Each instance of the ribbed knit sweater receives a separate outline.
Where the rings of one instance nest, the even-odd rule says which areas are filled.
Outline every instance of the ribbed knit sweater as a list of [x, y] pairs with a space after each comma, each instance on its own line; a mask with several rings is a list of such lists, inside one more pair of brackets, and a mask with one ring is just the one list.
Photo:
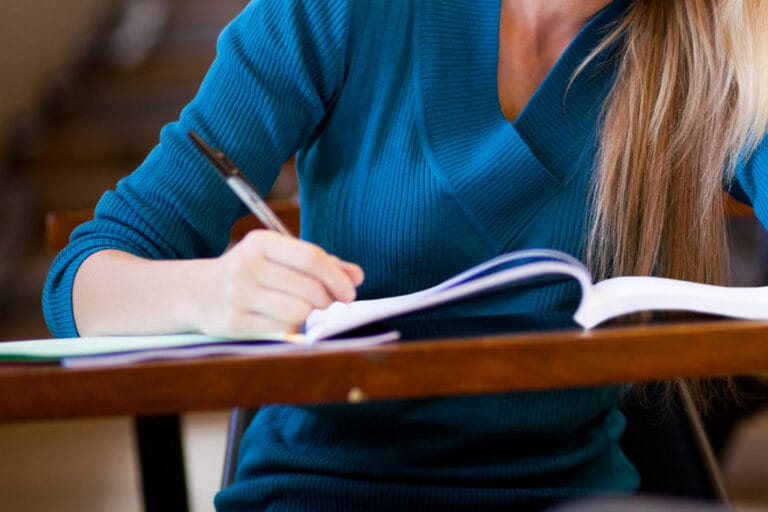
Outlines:
[[[150, 258], [214, 257], [224, 251], [233, 222], [248, 212], [188, 141], [185, 133], [192, 128], [238, 163], [262, 191], [269, 191], [282, 163], [298, 151], [303, 237], [364, 268], [367, 277], [358, 294], [363, 299], [419, 290], [505, 250], [547, 246], [580, 255], [599, 108], [611, 83], [613, 69], [607, 55], [599, 56], [564, 93], [574, 70], [626, 6], [627, 0], [612, 2], [579, 33], [513, 124], [501, 114], [496, 83], [500, 7], [498, 0], [450, 1], [442, 0], [255, 0], [222, 32], [218, 55], [198, 94], [176, 121], [163, 128], [159, 144], [138, 169], [101, 198], [94, 220], [76, 230], [71, 243], [54, 262], [44, 296], [44, 312], [54, 335], [76, 335], [71, 299], [72, 281], [80, 263], [95, 251], [112, 247]], [[263, 408], [244, 437], [236, 483], [216, 496], [219, 510], [521, 510], [593, 492], [629, 492], [636, 488], [638, 477], [617, 446], [625, 423], [617, 407], [621, 388], [595, 388], [412, 401], [302, 407], [272, 406]], [[452, 315], [554, 310], [572, 307], [578, 290], [569, 284], [523, 291], [510, 297], [452, 308]], [[747, 194], [756, 197], [760, 186], [749, 166], [741, 167]]]

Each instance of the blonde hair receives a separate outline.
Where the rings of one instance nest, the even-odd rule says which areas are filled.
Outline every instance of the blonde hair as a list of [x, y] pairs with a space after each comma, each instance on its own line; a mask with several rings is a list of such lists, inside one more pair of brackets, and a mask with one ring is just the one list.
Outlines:
[[[604, 104], [593, 191], [593, 208], [586, 258], [597, 279], [620, 275], [655, 275], [716, 284], [726, 282], [728, 257], [723, 185], [733, 177], [736, 163], [755, 149], [768, 127], [768, 0], [635, 0], [624, 17], [586, 62], [610, 45], [619, 44], [617, 79]], [[733, 380], [693, 379], [689, 383], [694, 401], [705, 411], [714, 396], [721, 395], [740, 398]]]
[[768, 2], [760, 0], [635, 0], [624, 17], [591, 56], [614, 44], [619, 44], [617, 76], [604, 105], [594, 181], [593, 215], [587, 248], [587, 260], [598, 278], [620, 275], [657, 275], [710, 283], [724, 282], [727, 257], [723, 194], [723, 181], [731, 178], [738, 158], [747, 156], [758, 144], [768, 126]]

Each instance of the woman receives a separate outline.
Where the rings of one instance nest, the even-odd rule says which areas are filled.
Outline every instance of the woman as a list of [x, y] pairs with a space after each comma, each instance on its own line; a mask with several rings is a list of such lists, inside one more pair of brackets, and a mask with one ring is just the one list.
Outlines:
[[[47, 319], [55, 335], [196, 331], [225, 334], [297, 329], [311, 309], [334, 301], [392, 295], [424, 288], [500, 252], [527, 247], [550, 247], [586, 257], [599, 276], [648, 273], [717, 283], [723, 268], [722, 186], [735, 174], [733, 189], [765, 216], [768, 152], [760, 143], [768, 123], [765, 53], [768, 15], [761, 0], [549, 0], [482, 0], [471, 3], [436, 0], [373, 2], [350, 0], [254, 0], [220, 37], [219, 54], [196, 97], [175, 122], [164, 128], [160, 142], [141, 167], [100, 200], [95, 220], [79, 228], [52, 268], [43, 301]], [[237, 482], [216, 496], [220, 510], [534, 509], [587, 493], [634, 491], [638, 476], [617, 445], [625, 422], [617, 407], [622, 389], [607, 388], [316, 407], [271, 406], [261, 410], [243, 439]], [[224, 255], [231, 223], [247, 212], [186, 139], [191, 128], [238, 162], [262, 191], [268, 191], [283, 161], [298, 150], [303, 242], [257, 230]], [[548, 310], [573, 307], [574, 288], [560, 286], [528, 291], [495, 304], [467, 305], [465, 314]]]

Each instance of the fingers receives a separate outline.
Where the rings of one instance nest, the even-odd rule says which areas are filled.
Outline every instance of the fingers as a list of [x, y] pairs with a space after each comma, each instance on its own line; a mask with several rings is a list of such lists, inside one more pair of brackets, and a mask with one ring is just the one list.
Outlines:
[[262, 288], [276, 292], [280, 292], [304, 301], [312, 308], [324, 309], [332, 303], [334, 299], [322, 283], [308, 275], [289, 267], [266, 260], [261, 271], [253, 278], [256, 285]]
[[356, 264], [342, 260], [334, 256], [332, 256], [336, 261], [337, 266], [343, 271], [344, 271], [356, 287], [361, 285], [364, 279], [364, 273], [361, 267]]
[[[272, 289], [259, 283], [260, 275], [253, 275], [242, 271], [243, 267], [235, 265], [220, 276], [210, 296], [205, 297], [205, 304], [198, 317], [203, 331], [210, 334], [231, 336], [249, 334], [260, 332], [295, 332], [315, 307], [295, 290], [290, 279], [284, 283], [285, 289]], [[331, 301], [322, 287], [318, 285], [321, 294], [318, 302], [327, 303]], [[287, 288], [292, 293], [285, 293]]]
[[273, 263], [286, 266], [306, 275], [322, 284], [332, 299], [348, 303], [356, 298], [356, 288], [363, 280], [362, 270], [354, 264], [343, 262], [337, 257], [330, 255], [318, 246], [304, 241], [268, 232], [269, 243], [264, 245], [264, 257]]
[[210, 326], [207, 332], [212, 335], [232, 337], [239, 337], [251, 335], [255, 333], [293, 333], [298, 331], [300, 323], [288, 322], [282, 322], [270, 316], [253, 312], [242, 311], [238, 311], [229, 316], [221, 317], [220, 321]]
[[206, 279], [204, 307], [198, 313], [202, 331], [222, 335], [246, 335], [250, 333], [275, 331], [294, 332], [314, 309], [324, 309], [335, 301], [349, 302], [355, 299], [357, 286], [362, 283], [364, 276], [360, 267], [331, 255], [316, 245], [270, 231], [258, 230], [250, 233], [229, 251], [206, 267]]

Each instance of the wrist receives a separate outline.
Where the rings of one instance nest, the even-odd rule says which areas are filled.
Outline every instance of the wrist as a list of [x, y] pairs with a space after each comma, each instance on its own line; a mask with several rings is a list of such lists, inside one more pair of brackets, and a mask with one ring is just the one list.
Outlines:
[[193, 260], [175, 261], [176, 267], [172, 281], [174, 282], [173, 291], [167, 296], [171, 299], [167, 305], [171, 323], [176, 326], [179, 332], [204, 332], [203, 324], [205, 311], [210, 308], [205, 303], [205, 298], [210, 296], [211, 289], [208, 283], [209, 268], [213, 259], [194, 259]]

